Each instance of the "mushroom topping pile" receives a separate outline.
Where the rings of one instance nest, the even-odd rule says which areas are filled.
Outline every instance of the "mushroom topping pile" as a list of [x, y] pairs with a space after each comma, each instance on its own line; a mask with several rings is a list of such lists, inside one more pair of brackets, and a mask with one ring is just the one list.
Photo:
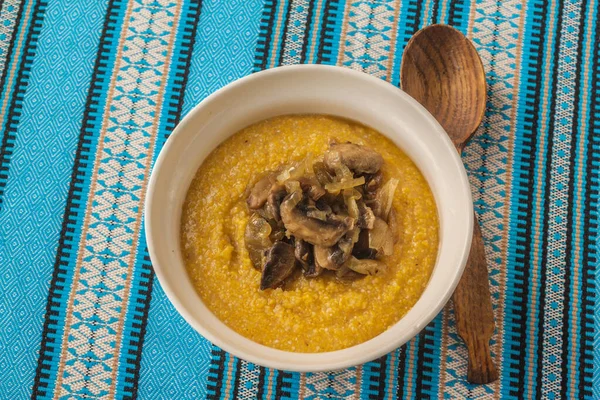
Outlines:
[[249, 191], [247, 202], [251, 215], [245, 231], [245, 244], [254, 267], [262, 272], [260, 288], [264, 290], [282, 286], [296, 269], [301, 270], [305, 277], [314, 278], [326, 273], [333, 273], [338, 279], [345, 280], [386, 272], [386, 265], [379, 260], [383, 255], [391, 255], [398, 237], [396, 215], [392, 203], [398, 180], [393, 178], [384, 183], [381, 171], [384, 161], [380, 154], [367, 147], [351, 143], [332, 143], [321, 159], [315, 159], [310, 155], [303, 160], [265, 174]]

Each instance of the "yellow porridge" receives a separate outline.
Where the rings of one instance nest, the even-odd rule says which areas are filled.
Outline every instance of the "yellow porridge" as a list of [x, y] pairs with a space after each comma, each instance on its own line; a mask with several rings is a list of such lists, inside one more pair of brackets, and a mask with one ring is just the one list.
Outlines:
[[[366, 341], [380, 334], [402, 318], [420, 297], [428, 281], [437, 257], [438, 245], [438, 218], [434, 199], [426, 181], [409, 157], [380, 133], [356, 123], [334, 117], [315, 115], [290, 115], [265, 120], [240, 131], [221, 144], [209, 155], [196, 173], [184, 203], [181, 224], [181, 244], [187, 271], [204, 303], [219, 319], [239, 333], [259, 343], [282, 350], [298, 352], [321, 352], [343, 349]], [[393, 182], [387, 213], [373, 206], [376, 218], [361, 230], [357, 215], [351, 213], [334, 221], [341, 232], [330, 231], [332, 223], [321, 230], [323, 243], [315, 241], [292, 227], [286, 204], [306, 187], [291, 180], [285, 166], [293, 165], [317, 171], [317, 165], [327, 165], [327, 157], [344, 146], [355, 146], [349, 150], [369, 151], [381, 158], [376, 170], [384, 184], [370, 198], [367, 187], [376, 175], [366, 167], [343, 181], [353, 181], [353, 187], [337, 187], [337, 182], [315, 186], [326, 195], [319, 194], [312, 200], [304, 194], [312, 209], [307, 215], [322, 226], [332, 221], [330, 216], [316, 221], [323, 212], [319, 205], [327, 198], [351, 200], [352, 193], [363, 208]], [[270, 170], [273, 184], [282, 191], [277, 204], [278, 223], [286, 228], [276, 240], [284, 252], [274, 245], [267, 251], [254, 254], [248, 243], [248, 230], [258, 221], [268, 218], [262, 210], [273, 198], [252, 204], [254, 191]], [[358, 233], [376, 232], [379, 223], [390, 228], [384, 231], [394, 238], [381, 245], [376, 259], [358, 260]], [[335, 240], [338, 251], [343, 240], [353, 233], [354, 237], [342, 265], [329, 268], [320, 256]], [[287, 271], [276, 282], [265, 276], [271, 262], [282, 264], [288, 256], [294, 271]], [[311, 250], [311, 267], [306, 262], [299, 269], [298, 246], [304, 239]], [[289, 208], [297, 213], [301, 203], [296, 200]], [[368, 157], [356, 157], [361, 164]]]

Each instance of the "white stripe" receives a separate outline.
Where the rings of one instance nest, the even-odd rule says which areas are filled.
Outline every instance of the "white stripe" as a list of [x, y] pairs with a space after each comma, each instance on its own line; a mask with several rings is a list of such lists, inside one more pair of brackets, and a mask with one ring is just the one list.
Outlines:
[[308, 16], [309, 0], [292, 0], [289, 5], [289, 9], [290, 17], [287, 26], [287, 30], [285, 43], [283, 43], [284, 49], [282, 64], [295, 64], [300, 63], [303, 44], [306, 33], [306, 24]]
[[107, 99], [101, 137], [87, 207], [88, 212], [81, 239], [73, 292], [70, 299], [71, 309], [63, 339], [66, 349], [61, 360], [64, 369], [59, 377], [62, 381], [57, 393], [60, 397], [73, 395], [107, 399], [113, 389], [119, 340], [123, 326], [122, 316], [127, 304], [128, 285], [138, 237], [145, 184], [162, 104], [164, 77], [168, 74], [171, 46], [177, 31], [179, 5], [175, 1], [159, 0], [160, 8], [155, 0], [130, 0], [131, 15], [124, 25], [120, 43], [120, 57], [112, 77], [112, 86]]

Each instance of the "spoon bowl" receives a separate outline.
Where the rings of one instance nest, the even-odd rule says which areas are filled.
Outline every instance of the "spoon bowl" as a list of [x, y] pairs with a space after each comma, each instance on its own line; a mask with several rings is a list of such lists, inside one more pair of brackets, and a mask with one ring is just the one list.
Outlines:
[[486, 84], [484, 68], [475, 48], [461, 32], [447, 25], [431, 25], [416, 33], [407, 44], [402, 61], [401, 72], [402, 89], [416, 99], [433, 115], [444, 128], [459, 151], [475, 132], [483, 119], [486, 106]]
[[[401, 81], [403, 90], [419, 102], [435, 117], [445, 130], [460, 154], [467, 142], [473, 135], [482, 121], [486, 106], [486, 89], [485, 72], [481, 61], [471, 42], [459, 31], [447, 25], [432, 25], [417, 32], [409, 42], [404, 52], [401, 68]], [[474, 222], [473, 236], [469, 257], [461, 279], [453, 295], [453, 300], [458, 332], [467, 345], [469, 356], [467, 380], [472, 383], [490, 383], [498, 378], [498, 372], [492, 359], [489, 344], [495, 329], [484, 243], [479, 224]]]

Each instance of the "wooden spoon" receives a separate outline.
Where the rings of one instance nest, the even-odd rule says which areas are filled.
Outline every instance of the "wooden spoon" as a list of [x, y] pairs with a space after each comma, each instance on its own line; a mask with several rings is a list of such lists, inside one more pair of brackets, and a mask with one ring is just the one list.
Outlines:
[[[474, 47], [462, 33], [448, 25], [431, 25], [417, 32], [408, 43], [404, 51], [401, 68], [401, 79], [402, 89], [423, 105], [437, 120], [447, 132], [460, 154], [468, 140], [472, 137], [482, 120], [486, 106], [486, 87], [485, 74], [482, 63]], [[498, 378], [498, 373], [491, 356], [489, 342], [495, 329], [484, 246], [479, 225], [476, 217], [470, 254], [462, 277], [453, 295], [454, 306], [458, 332], [467, 345], [469, 357], [467, 380], [473, 383], [490, 383]]]

